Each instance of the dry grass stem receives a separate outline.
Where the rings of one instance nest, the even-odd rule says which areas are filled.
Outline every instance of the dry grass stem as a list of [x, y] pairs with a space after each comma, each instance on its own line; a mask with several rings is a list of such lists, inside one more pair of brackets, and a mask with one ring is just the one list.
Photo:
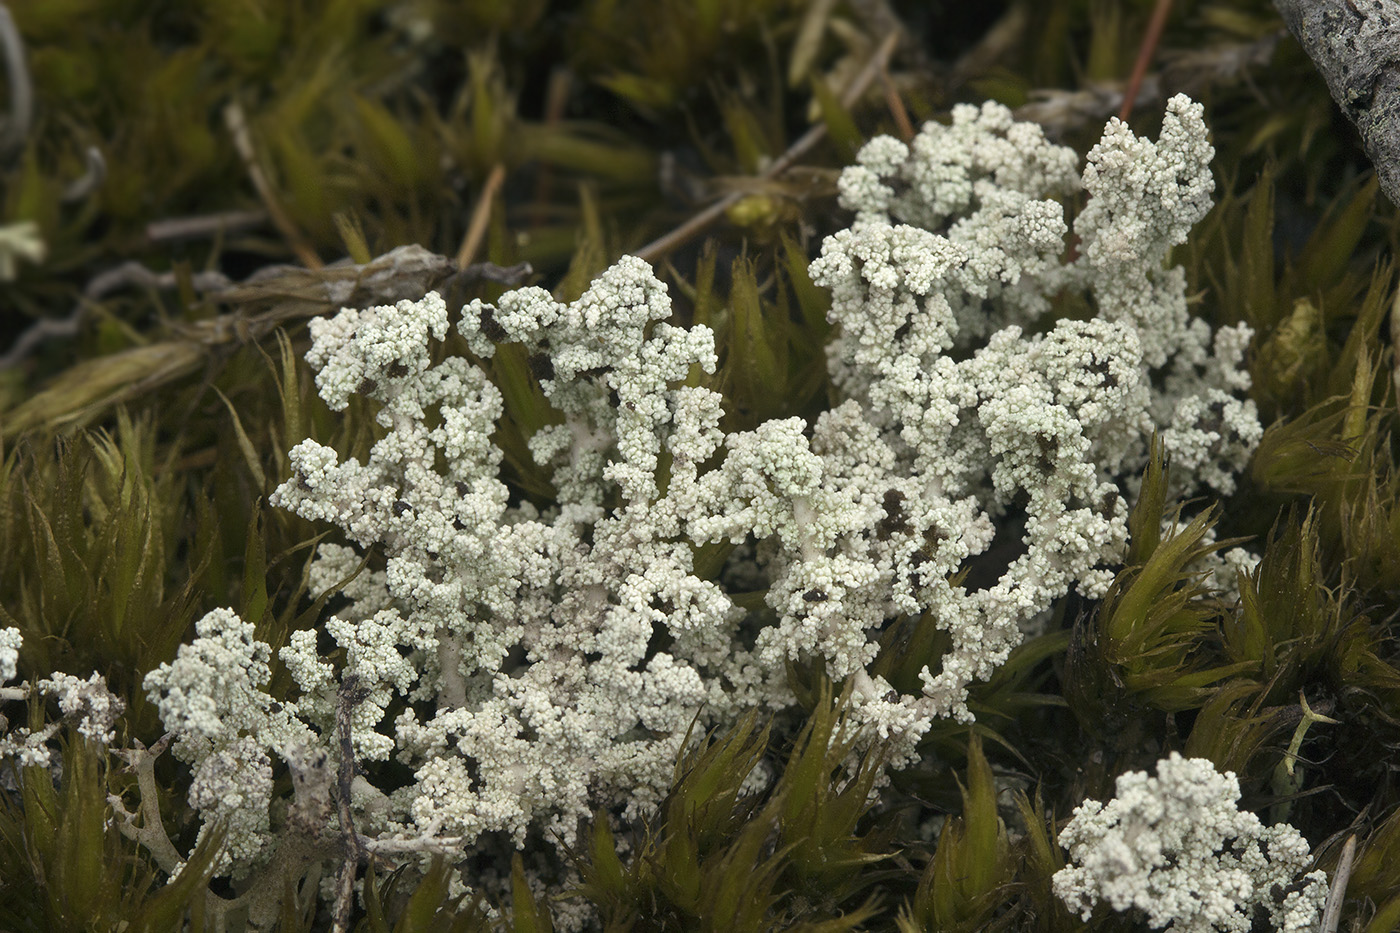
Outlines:
[[489, 223], [491, 207], [505, 179], [505, 170], [502, 164], [496, 162], [483, 185], [471, 218], [467, 232], [456, 255], [456, 261], [459, 267], [466, 267], [471, 263], [484, 240]]
[[[636, 251], [635, 255], [649, 261], [654, 261], [705, 230], [745, 196], [745, 192], [737, 191], [726, 195], [673, 230]], [[842, 104], [848, 108], [861, 98], [886, 65], [901, 37], [897, 31], [887, 35], [863, 70], [847, 89], [841, 100]], [[772, 178], [787, 170], [822, 140], [828, 131], [823, 123], [814, 126], [795, 142], [762, 173], [761, 178]]]
[[231, 102], [224, 108], [224, 119], [236, 149], [254, 187], [267, 210], [268, 215], [300, 262], [310, 269], [321, 269], [324, 264], [278, 201], [258, 162], [242, 107], [236, 102]]

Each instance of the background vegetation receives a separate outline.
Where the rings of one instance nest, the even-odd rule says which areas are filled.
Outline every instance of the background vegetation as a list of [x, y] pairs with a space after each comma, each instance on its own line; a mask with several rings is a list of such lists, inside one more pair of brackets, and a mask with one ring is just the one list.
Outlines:
[[[1164, 99], [1182, 89], [1204, 102], [1216, 149], [1217, 206], [1181, 251], [1198, 312], [1216, 325], [1249, 321], [1255, 396], [1269, 428], [1245, 481], [1227, 503], [1190, 503], [1173, 535], [1156, 531], [1173, 511], [1156, 462], [1135, 505], [1132, 547], [1112, 594], [1100, 604], [1065, 599], [1049, 632], [1026, 643], [975, 697], [976, 727], [936, 726], [923, 759], [867, 808], [863, 784], [839, 785], [840, 688], [814, 669], [791, 672], [809, 717], [789, 724], [745, 721], [680, 761], [672, 797], [636, 838], [617, 840], [601, 821], [576, 856], [585, 883], [569, 896], [591, 903], [610, 930], [1062, 930], [1083, 928], [1050, 895], [1058, 828], [1084, 796], [1109, 797], [1115, 777], [1178, 750], [1238, 772], [1247, 807], [1301, 828], [1331, 873], [1349, 836], [1359, 841], [1340, 928], [1382, 932], [1400, 927], [1400, 478], [1396, 475], [1395, 218], [1322, 82], [1265, 0], [1178, 0], [1155, 38], [1150, 0], [1048, 0], [977, 4], [882, 0], [22, 0], [8, 4], [26, 59], [7, 54], [0, 142], [0, 251], [0, 330], [13, 340], [0, 365], [0, 622], [23, 630], [20, 678], [101, 671], [129, 707], [118, 746], [156, 742], [160, 723], [138, 687], [145, 672], [170, 659], [206, 610], [230, 605], [274, 645], [321, 613], [305, 592], [310, 546], [325, 530], [264, 505], [296, 440], [312, 434], [363, 456], [376, 428], [361, 408], [332, 419], [302, 364], [308, 318], [352, 302], [448, 291], [449, 306], [529, 280], [570, 299], [622, 252], [642, 252], [670, 284], [681, 317], [717, 329], [730, 430], [826, 407], [824, 294], [804, 274], [820, 238], [843, 225], [834, 178], [864, 139], [942, 117], [954, 102], [1000, 99], [1083, 153], [1118, 109], [1140, 53], [1148, 64], [1130, 115], [1135, 130], [1155, 135]], [[161, 930], [241, 921], [215, 908], [235, 890], [208, 879], [203, 850], [171, 886], [110, 822], [107, 794], [133, 795], [137, 773], [65, 730], [61, 771], [5, 765], [0, 780], [0, 929]], [[565, 904], [531, 896], [518, 863], [509, 922], [450, 895], [447, 864], [423, 876], [365, 871], [366, 900], [353, 919], [364, 930], [546, 929]], [[547, 414], [520, 358], [497, 355], [497, 381], [513, 385], [503, 437], [512, 482], [523, 496], [549, 496], [522, 443]], [[1265, 560], [1227, 601], [1191, 569], [1215, 537], [1249, 539]], [[938, 647], [927, 618], [893, 625], [877, 665], [898, 686]], [[154, 770], [163, 820], [186, 852], [195, 837], [179, 765], [164, 757]], [[326, 929], [331, 918], [313, 911], [315, 880], [288, 879], [278, 929]], [[36, 726], [60, 713], [36, 701], [0, 707], [12, 723]], [[762, 794], [740, 793], [746, 775], [765, 762], [778, 777]], [[1100, 910], [1087, 928], [1135, 930], [1137, 921]], [[435, 253], [379, 259], [407, 243]]]

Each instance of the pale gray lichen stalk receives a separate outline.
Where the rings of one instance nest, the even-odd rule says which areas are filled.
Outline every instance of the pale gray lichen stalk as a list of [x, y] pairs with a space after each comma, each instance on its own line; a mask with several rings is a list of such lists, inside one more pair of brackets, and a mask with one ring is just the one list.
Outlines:
[[1144, 772], [1129, 772], [1116, 779], [1116, 797], [1107, 804], [1089, 799], [1075, 809], [1073, 818], [1060, 834], [1059, 843], [1069, 850], [1070, 864], [1053, 876], [1053, 891], [1086, 921], [1100, 900], [1119, 912], [1135, 909], [1144, 913], [1151, 928], [1183, 933], [1210, 933], [1251, 930], [1255, 911], [1267, 911], [1271, 929], [1283, 933], [1307, 933], [1315, 929], [1327, 893], [1326, 874], [1318, 870], [1297, 878], [1310, 861], [1309, 843], [1287, 823], [1265, 828], [1252, 812], [1238, 810], [1239, 784], [1234, 772], [1219, 773], [1208, 759], [1185, 759], [1174, 753], [1158, 763], [1155, 778]]
[[193, 774], [188, 801], [202, 816], [201, 837], [221, 820], [227, 827], [226, 842], [215, 868], [240, 877], [262, 861], [271, 842], [269, 808], [273, 791], [272, 754], [288, 757], [294, 748], [321, 741], [297, 715], [297, 708], [276, 703], [265, 690], [271, 676], [269, 646], [253, 638], [253, 626], [228, 609], [216, 609], [196, 622], [196, 640], [180, 648], [176, 659], [147, 674], [144, 686], [157, 706], [164, 725], [175, 738], [174, 755], [192, 766]]
[[[630, 818], [659, 801], [689, 725], [727, 722], [743, 709], [790, 707], [785, 661], [822, 661], [831, 677], [852, 681], [855, 718], [891, 741], [896, 763], [913, 761], [918, 740], [938, 716], [970, 721], [968, 687], [1001, 666], [1032, 620], [1073, 587], [1092, 597], [1104, 593], [1126, 544], [1127, 491], [1156, 425], [1203, 485], [1227, 492], [1260, 434], [1241, 364], [1248, 328], [1211, 330], [1187, 315], [1183, 275], [1163, 262], [1209, 206], [1211, 152], [1198, 104], [1171, 100], [1160, 141], [1151, 143], [1112, 122], [1082, 176], [1093, 198], [1075, 222], [1079, 256], [1069, 261], [1062, 198], [1078, 189], [1074, 155], [997, 105], [955, 108], [951, 127], [930, 122], [911, 145], [876, 138], [841, 177], [842, 202], [856, 222], [827, 240], [810, 274], [833, 292], [830, 372], [843, 401], [812, 424], [791, 417], [727, 436], [721, 429], [722, 397], [701, 384], [717, 364], [712, 332], [669, 325], [670, 299], [646, 262], [625, 256], [570, 305], [535, 287], [465, 307], [455, 328], [479, 359], [504, 342], [523, 344], [542, 390], [561, 418], [527, 439], [536, 462], [550, 470], [558, 499], [543, 512], [510, 494], [494, 436], [503, 396], [476, 361], [451, 356], [434, 365], [430, 345], [448, 335], [449, 313], [438, 295], [313, 321], [309, 355], [323, 399], [338, 411], [356, 394], [376, 401], [385, 434], [362, 464], [310, 439], [290, 451], [292, 472], [272, 504], [339, 527], [356, 547], [322, 544], [311, 572], [320, 591], [351, 575], [370, 546], [388, 555], [385, 571], [364, 573], [344, 591], [350, 604], [323, 625], [339, 656], [322, 658], [314, 631], [296, 632], [278, 654], [297, 685], [291, 700], [275, 704], [265, 691], [272, 649], [227, 610], [201, 621], [198, 640], [145, 683], [196, 776], [198, 809], [230, 824], [229, 851], [245, 864], [266, 856], [270, 758], [337, 760], [336, 693], [351, 677], [366, 696], [352, 711], [352, 748], [358, 760], [400, 760], [415, 780], [387, 794], [361, 781], [354, 803], [357, 830], [374, 838], [476, 840], [486, 833], [553, 833], [572, 844], [580, 821], [600, 806]], [[899, 615], [930, 614], [951, 645], [924, 669], [920, 691], [904, 696], [869, 671], [881, 630]], [[1018, 556], [978, 590], [953, 581], [990, 548], [1010, 509], [1026, 512]], [[719, 581], [695, 575], [694, 547], [722, 540], [740, 545]], [[1098, 317], [1042, 324], [1058, 293], [1078, 290]], [[734, 604], [735, 580], [766, 588], [771, 625]], [[257, 780], [233, 784], [238, 759]], [[396, 696], [412, 704], [386, 719]]]
[[6, 717], [0, 715], [0, 762], [11, 759], [20, 766], [56, 767], [61, 757], [54, 741], [65, 722], [81, 737], [100, 746], [110, 745], [116, 739], [116, 724], [125, 707], [124, 702], [110, 691], [103, 676], [93, 671], [87, 680], [58, 671], [33, 683], [9, 684], [18, 674], [18, 660], [23, 638], [17, 627], [0, 628], [0, 702], [44, 696], [56, 700], [62, 716], [61, 720], [47, 723], [32, 731], [27, 725], [10, 730]]

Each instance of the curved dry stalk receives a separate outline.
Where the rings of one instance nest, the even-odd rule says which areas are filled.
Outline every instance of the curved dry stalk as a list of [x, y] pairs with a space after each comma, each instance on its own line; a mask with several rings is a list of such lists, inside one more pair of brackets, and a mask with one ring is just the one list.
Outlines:
[[1357, 841], [1357, 837], [1354, 833], [1346, 840], [1325, 901], [1319, 933], [1336, 933], [1346, 890], [1352, 870]]
[[237, 152], [253, 185], [264, 205], [270, 218], [286, 240], [290, 249], [308, 269], [321, 269], [324, 264], [277, 199], [258, 162], [248, 129], [246, 117], [242, 108], [237, 102], [231, 102], [224, 107], [223, 116]]
[[[241, 283], [232, 283], [220, 272], [195, 273], [190, 282], [196, 291], [234, 309], [216, 317], [170, 328], [176, 333], [167, 339], [84, 361], [60, 374], [43, 389], [0, 416], [3, 433], [11, 436], [41, 425], [56, 428], [82, 424], [113, 406], [196, 371], [214, 352], [261, 339], [283, 323], [333, 312], [343, 306], [365, 307], [421, 297], [429, 290], [443, 291], [460, 282], [489, 281], [515, 286], [533, 272], [527, 262], [506, 268], [483, 262], [459, 269], [451, 259], [417, 246], [404, 246], [390, 251], [366, 264], [336, 263], [315, 271], [296, 266], [268, 266]], [[97, 298], [124, 285], [166, 290], [180, 284], [174, 273], [156, 273], [132, 261], [93, 278], [80, 301], [66, 318], [40, 320], [30, 327], [0, 359], [0, 369], [19, 364], [45, 337], [75, 334]]]
[[[742, 191], [736, 191], [726, 195], [673, 230], [635, 251], [634, 255], [649, 261], [654, 261], [700, 233], [721, 217], [745, 195]], [[878, 47], [871, 59], [841, 97], [842, 106], [851, 107], [877, 78], [898, 45], [900, 33], [896, 31], [888, 34]], [[775, 177], [794, 165], [826, 136], [827, 130], [823, 123], [812, 127], [796, 141], [758, 177], [767, 179]]]
[[0, 3], [0, 53], [3, 57], [6, 76], [9, 87], [10, 116], [0, 123], [0, 153], [21, 147], [28, 135], [33, 116], [33, 89], [25, 58], [24, 45], [13, 17], [5, 4]]
[[84, 152], [85, 168], [84, 174], [69, 184], [60, 197], [62, 203], [73, 203], [85, 199], [100, 187], [107, 177], [107, 167], [105, 159], [100, 150], [93, 146], [88, 146]]
[[466, 233], [456, 255], [456, 260], [459, 266], [466, 267], [472, 262], [484, 239], [490, 219], [491, 207], [497, 194], [504, 182], [506, 173], [504, 165], [498, 162], [492, 168], [482, 187]]

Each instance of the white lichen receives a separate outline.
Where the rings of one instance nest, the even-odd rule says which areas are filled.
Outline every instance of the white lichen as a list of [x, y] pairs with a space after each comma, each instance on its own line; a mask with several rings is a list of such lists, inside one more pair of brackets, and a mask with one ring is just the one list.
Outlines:
[[1069, 909], [1088, 921], [1096, 904], [1103, 901], [1116, 911], [1141, 910], [1150, 927], [1182, 933], [1244, 932], [1251, 929], [1257, 911], [1266, 911], [1273, 929], [1282, 933], [1309, 933], [1315, 929], [1327, 891], [1326, 874], [1318, 870], [1297, 878], [1310, 861], [1309, 844], [1287, 823], [1265, 828], [1252, 812], [1238, 810], [1239, 784], [1234, 772], [1219, 773], [1208, 759], [1186, 759], [1176, 753], [1158, 762], [1156, 776], [1131, 771], [1118, 777], [1116, 797], [1106, 805], [1093, 799], [1079, 805], [1058, 840], [1069, 852], [1070, 864], [1053, 875], [1053, 889]]

